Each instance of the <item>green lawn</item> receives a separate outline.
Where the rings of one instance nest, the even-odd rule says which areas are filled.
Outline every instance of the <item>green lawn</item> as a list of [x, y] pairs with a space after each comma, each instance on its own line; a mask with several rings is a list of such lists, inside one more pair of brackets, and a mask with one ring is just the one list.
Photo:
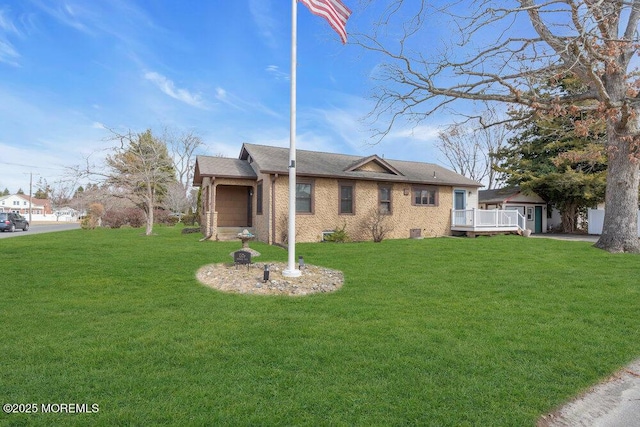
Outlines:
[[[343, 244], [298, 244], [298, 252], [309, 263], [343, 270], [346, 284], [337, 293], [295, 298], [225, 294], [200, 285], [195, 279], [195, 271], [204, 264], [231, 261], [229, 254], [239, 243], [198, 242], [199, 235], [182, 235], [179, 228], [156, 228], [156, 236], [144, 237], [138, 229], [74, 231], [1, 239], [2, 279], [0, 292], [0, 403], [58, 403], [99, 404], [99, 412], [87, 414], [0, 414], [0, 425], [375, 425], [532, 426], [539, 416], [640, 356], [640, 257], [626, 254], [614, 255], [592, 248], [589, 243], [520, 238], [516, 236], [469, 239], [448, 238]], [[285, 250], [252, 242], [262, 254], [261, 260], [287, 261]]]

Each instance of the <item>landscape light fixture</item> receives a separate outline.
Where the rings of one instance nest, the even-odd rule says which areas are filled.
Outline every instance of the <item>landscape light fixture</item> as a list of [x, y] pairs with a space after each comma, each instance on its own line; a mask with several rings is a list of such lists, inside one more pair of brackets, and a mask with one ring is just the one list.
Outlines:
[[304, 261], [303, 256], [299, 256], [299, 269], [301, 270], [303, 269], [305, 264], [304, 265]]
[[266, 283], [269, 279], [270, 269], [269, 271], [269, 266], [270, 265], [266, 264], [264, 265], [263, 280]]

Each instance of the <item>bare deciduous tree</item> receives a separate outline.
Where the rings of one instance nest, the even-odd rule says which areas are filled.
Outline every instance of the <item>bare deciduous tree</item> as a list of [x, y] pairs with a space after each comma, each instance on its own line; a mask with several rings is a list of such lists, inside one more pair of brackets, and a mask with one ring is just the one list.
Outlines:
[[61, 180], [55, 182], [49, 189], [49, 199], [51, 202], [57, 220], [59, 220], [61, 210], [60, 209], [70, 204], [77, 186], [77, 180]]
[[504, 144], [508, 137], [509, 131], [504, 123], [491, 126], [484, 126], [474, 127], [468, 123], [454, 124], [439, 132], [436, 146], [448, 161], [450, 167], [456, 172], [476, 181], [486, 183], [487, 189], [493, 189], [497, 185], [499, 173], [494, 169], [495, 161], [495, 155]]
[[169, 128], [165, 128], [161, 137], [170, 151], [177, 180], [181, 184], [186, 195], [188, 191], [191, 187], [195, 164], [195, 155], [197, 150], [204, 145], [200, 137], [192, 131], [180, 132]]
[[175, 182], [168, 185], [165, 193], [163, 205], [179, 218], [181, 220], [183, 213], [192, 206], [192, 201], [190, 196], [185, 192], [182, 184], [178, 182]]
[[[351, 34], [356, 43], [385, 57], [387, 61], [378, 68], [380, 84], [375, 95], [376, 105], [371, 117], [383, 125], [377, 136], [384, 137], [398, 120], [419, 121], [430, 115], [450, 107], [453, 101], [462, 100], [503, 103], [528, 107], [534, 115], [537, 111], [558, 115], [583, 110], [595, 110], [606, 122], [608, 166], [605, 216], [602, 234], [596, 246], [612, 252], [640, 252], [637, 226], [640, 143], [638, 74], [633, 69], [632, 59], [639, 50], [638, 24], [640, 19], [640, 0], [459, 0], [446, 3], [423, 0], [390, 0], [385, 12], [369, 34]], [[583, 83], [581, 89], [569, 95], [542, 90], [541, 83], [558, 80], [568, 74]], [[434, 40], [440, 30], [442, 40]], [[445, 21], [451, 27], [443, 28]]]

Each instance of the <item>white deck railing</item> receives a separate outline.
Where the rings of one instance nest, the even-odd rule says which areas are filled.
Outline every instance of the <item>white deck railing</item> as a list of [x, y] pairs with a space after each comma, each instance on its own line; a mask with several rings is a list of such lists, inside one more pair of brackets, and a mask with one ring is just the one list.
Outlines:
[[503, 229], [524, 230], [526, 227], [526, 219], [516, 210], [483, 210], [479, 209], [461, 210], [452, 209], [452, 229], [458, 228], [475, 230], [492, 229], [498, 228]]

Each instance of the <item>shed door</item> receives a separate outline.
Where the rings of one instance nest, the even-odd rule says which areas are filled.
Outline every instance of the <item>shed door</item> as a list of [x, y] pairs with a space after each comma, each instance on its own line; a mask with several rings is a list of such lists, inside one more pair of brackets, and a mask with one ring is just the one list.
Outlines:
[[535, 233], [542, 233], [542, 215], [543, 211], [542, 206], [535, 206]]

